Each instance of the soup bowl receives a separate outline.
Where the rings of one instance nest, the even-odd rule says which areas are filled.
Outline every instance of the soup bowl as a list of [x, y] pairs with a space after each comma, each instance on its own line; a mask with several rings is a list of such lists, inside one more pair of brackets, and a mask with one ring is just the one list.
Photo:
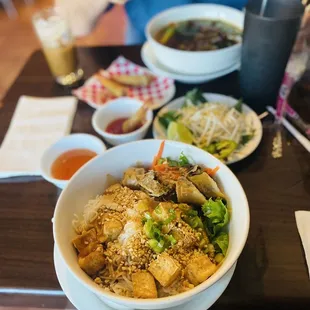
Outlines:
[[54, 214], [53, 227], [54, 240], [62, 259], [73, 276], [89, 290], [95, 294], [104, 302], [116, 309], [163, 309], [184, 304], [201, 292], [206, 290], [222, 278], [232, 267], [236, 262], [245, 244], [249, 228], [249, 211], [247, 199], [242, 187], [238, 180], [227, 166], [205, 151], [190, 145], [172, 141], [166, 141], [163, 156], [177, 159], [182, 152], [194, 162], [209, 167], [220, 166], [216, 176], [216, 180], [228, 198], [228, 205], [231, 212], [231, 218], [229, 226], [229, 246], [226, 257], [221, 265], [213, 275], [201, 284], [190, 290], [173, 296], [155, 299], [139, 299], [120, 296], [105, 290], [99, 286], [79, 267], [77, 255], [71, 241], [76, 235], [72, 225], [73, 216], [82, 214], [85, 204], [90, 200], [103, 193], [110, 184], [111, 180], [111, 175], [116, 178], [121, 179], [125, 170], [130, 167], [141, 163], [146, 166], [150, 166], [154, 157], [160, 146], [161, 140], [142, 140], [121, 145], [113, 148], [87, 163], [70, 181], [59, 197]]
[[180, 50], [168, 47], [160, 43], [155, 39], [155, 35], [164, 27], [170, 23], [193, 19], [209, 19], [220, 20], [231, 24], [243, 30], [244, 13], [236, 9], [221, 5], [207, 4], [193, 4], [189, 5], [180, 6], [163, 11], [152, 18], [147, 25], [145, 31], [146, 36], [156, 57], [161, 64], [174, 71], [185, 74], [208, 74], [229, 68], [240, 61], [241, 51], [241, 42], [228, 47], [210, 51], [188, 51]]

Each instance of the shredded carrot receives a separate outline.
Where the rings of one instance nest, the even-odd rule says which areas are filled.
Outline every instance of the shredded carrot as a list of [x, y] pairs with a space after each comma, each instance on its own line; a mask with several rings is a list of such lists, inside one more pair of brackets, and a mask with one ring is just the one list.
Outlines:
[[181, 175], [178, 173], [175, 173], [171, 174], [170, 178], [171, 176], [171, 179], [176, 180], [178, 180]]
[[152, 163], [152, 167], [154, 170], [154, 168], [157, 164], [160, 158], [162, 158], [163, 150], [164, 150], [165, 140], [163, 140], [160, 145], [159, 150], [157, 154], [154, 158]]
[[216, 167], [212, 169], [213, 168], [205, 168], [205, 170], [204, 170], [208, 175], [212, 177], [215, 176], [216, 172], [221, 168], [218, 166], [216, 166]]
[[168, 167], [168, 165], [166, 164], [158, 164], [160, 165], [155, 165], [153, 169], [156, 171], [165, 171]]

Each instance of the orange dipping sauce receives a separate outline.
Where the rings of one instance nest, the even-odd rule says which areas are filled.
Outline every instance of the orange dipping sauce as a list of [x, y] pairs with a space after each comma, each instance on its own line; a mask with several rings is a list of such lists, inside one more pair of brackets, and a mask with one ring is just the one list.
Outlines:
[[51, 170], [52, 177], [61, 180], [69, 180], [74, 174], [77, 170], [81, 168], [84, 164], [97, 155], [96, 153], [87, 149], [74, 149], [66, 152], [62, 154], [54, 161], [52, 165]]

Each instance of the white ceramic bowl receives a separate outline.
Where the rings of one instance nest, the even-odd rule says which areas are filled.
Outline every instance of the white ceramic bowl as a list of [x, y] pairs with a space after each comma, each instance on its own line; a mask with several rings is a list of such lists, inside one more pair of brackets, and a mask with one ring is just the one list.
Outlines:
[[82, 214], [85, 204], [99, 194], [103, 193], [109, 182], [108, 174], [120, 179], [127, 168], [135, 165], [139, 162], [145, 165], [151, 165], [154, 156], [158, 151], [161, 140], [144, 140], [126, 144], [110, 149], [84, 166], [71, 180], [59, 197], [54, 214], [53, 231], [55, 243], [62, 259], [71, 273], [87, 288], [94, 293], [106, 303], [117, 309], [162, 309], [180, 305], [189, 301], [197, 294], [207, 289], [224, 276], [237, 260], [245, 244], [249, 228], [249, 210], [246, 196], [238, 180], [227, 166], [211, 155], [196, 147], [178, 142], [166, 141], [163, 156], [169, 156], [177, 159], [182, 151], [195, 162], [210, 167], [221, 166], [215, 178], [221, 185], [228, 198], [228, 202], [232, 212], [229, 228], [230, 241], [226, 259], [216, 273], [207, 280], [193, 289], [174, 296], [157, 299], [140, 299], [123, 297], [106, 291], [93, 282], [79, 266], [76, 252], [70, 241], [77, 235], [71, 225], [75, 214]]
[[153, 51], [159, 62], [171, 70], [184, 74], [208, 74], [229, 68], [240, 61], [241, 51], [241, 43], [225, 48], [213, 51], [184, 51], [175, 49], [162, 45], [154, 39], [154, 35], [161, 29], [169, 23], [174, 22], [191, 19], [219, 19], [232, 24], [243, 30], [244, 13], [236, 9], [225, 6], [212, 4], [192, 4], [190, 5], [180, 6], [163, 11], [152, 18], [147, 25], [145, 31], [147, 39], [150, 44]]
[[138, 110], [144, 103], [139, 100], [127, 97], [122, 97], [111, 101], [100, 108], [94, 112], [92, 119], [92, 125], [95, 131], [105, 139], [109, 144], [113, 145], [117, 145], [125, 143], [143, 139], [147, 133], [153, 119], [153, 112], [150, 110], [147, 111], [146, 116], [146, 121], [141, 127], [134, 131], [126, 134], [113, 134], [106, 132], [106, 128], [110, 122], [116, 119], [120, 118], [129, 117], [135, 114]]
[[74, 149], [87, 149], [93, 151], [99, 155], [103, 153], [106, 149], [105, 144], [98, 138], [92, 135], [86, 134], [72, 134], [62, 138], [46, 150], [43, 154], [40, 164], [41, 174], [43, 178], [52, 183], [59, 188], [63, 189], [70, 180], [60, 180], [52, 177], [51, 172], [51, 167], [54, 161], [62, 154], [67, 151]]

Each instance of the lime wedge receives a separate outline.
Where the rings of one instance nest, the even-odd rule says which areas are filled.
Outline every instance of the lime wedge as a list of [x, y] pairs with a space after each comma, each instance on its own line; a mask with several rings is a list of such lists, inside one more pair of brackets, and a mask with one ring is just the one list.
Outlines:
[[170, 140], [178, 141], [183, 142], [188, 144], [192, 144], [193, 140], [193, 138], [192, 134], [188, 128], [184, 125], [180, 123], [174, 122], [170, 122], [170, 123], [167, 130], [167, 138]]

